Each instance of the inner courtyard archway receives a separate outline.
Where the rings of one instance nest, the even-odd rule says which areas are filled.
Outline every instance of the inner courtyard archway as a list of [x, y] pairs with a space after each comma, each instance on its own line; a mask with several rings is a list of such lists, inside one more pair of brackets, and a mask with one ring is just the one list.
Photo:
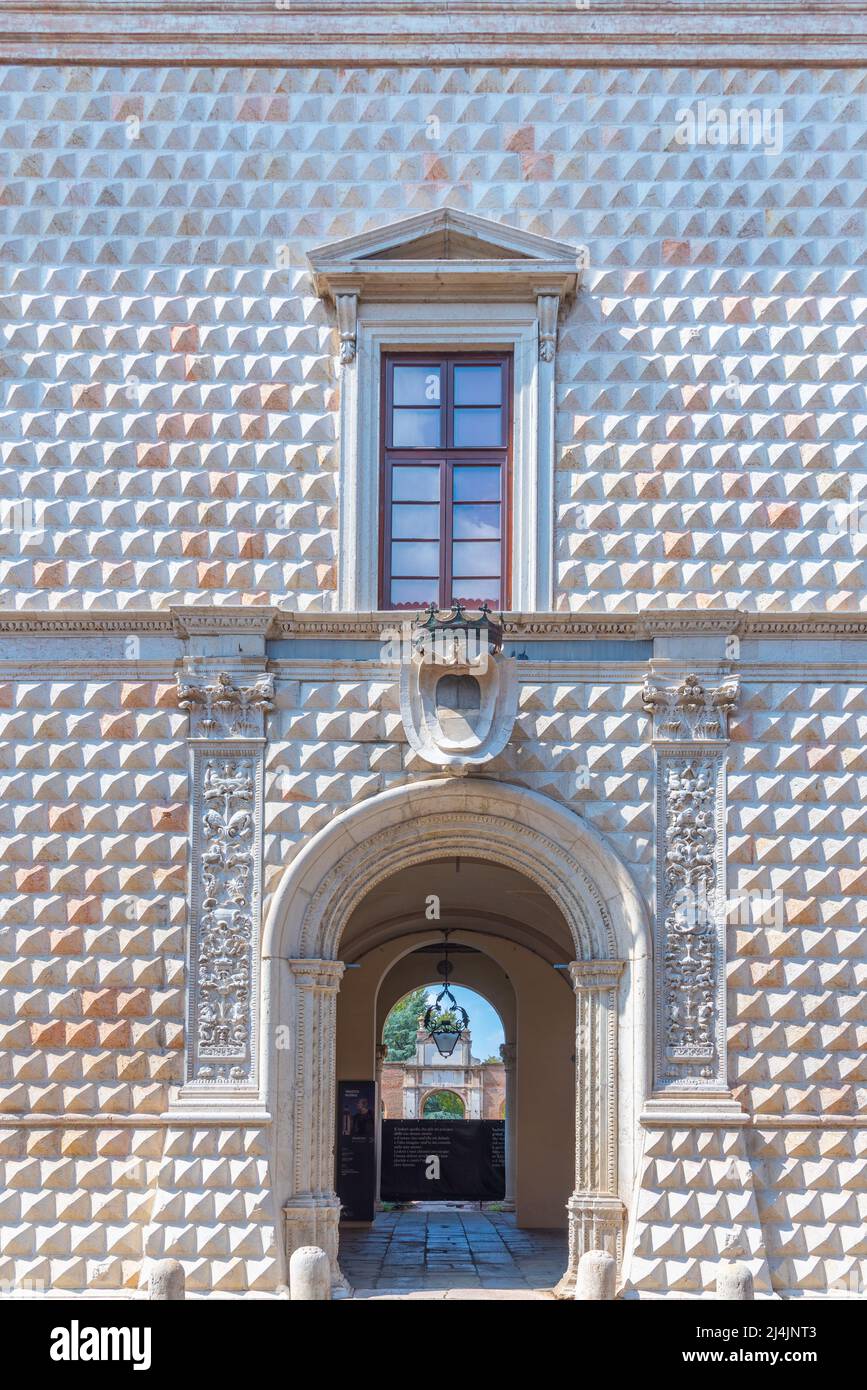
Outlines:
[[[513, 1104], [506, 1128], [506, 1203], [515, 1210], [518, 1227], [558, 1229], [567, 1227], [567, 1204], [575, 1186], [575, 999], [568, 963], [574, 952], [568, 925], [551, 898], [526, 874], [506, 865], [456, 854], [404, 867], [372, 889], [353, 912], [343, 936], [342, 953], [346, 968], [337, 1001], [337, 1081], [380, 1076], [384, 1058], [380, 1048], [384, 1022], [394, 1004], [410, 990], [429, 983], [442, 950], [442, 927], [449, 930], [454, 982], [481, 993], [495, 1009], [503, 1025]], [[434, 909], [439, 917], [431, 922], [425, 914]]]
[[422, 1100], [421, 1113], [420, 1119], [439, 1119], [450, 1115], [463, 1120], [466, 1116], [466, 1105], [462, 1097], [454, 1091], [447, 1090], [430, 1091]]
[[[506, 902], [508, 874], [517, 900], [528, 880], [531, 907], [513, 915], [472, 896], [458, 905], [465, 916], [458, 932], [477, 935], [486, 922], [485, 949], [504, 969], [523, 951], [549, 991], [559, 989], [568, 1001], [572, 1046], [568, 1080], [573, 1141], [568, 1147], [569, 1260], [560, 1291], [567, 1292], [584, 1249], [605, 1247], [620, 1257], [636, 1159], [636, 1117], [647, 1086], [649, 931], [645, 911], [628, 872], [603, 838], [569, 810], [533, 791], [480, 777], [419, 782], [371, 798], [341, 815], [307, 844], [291, 865], [273, 901], [266, 926], [263, 955], [263, 1028], [266, 1093], [276, 1120], [271, 1165], [284, 1193], [285, 1257], [301, 1244], [318, 1244], [328, 1251], [338, 1284], [339, 1205], [334, 1188], [334, 1140], [338, 999], [341, 983], [364, 974], [353, 954], [368, 957], [367, 978], [373, 980], [372, 953], [395, 951], [394, 943], [417, 931], [402, 955], [419, 945], [419, 903], [385, 899], [408, 884], [397, 879], [414, 871], [430, 877], [432, 864], [473, 863], [505, 874], [498, 892]], [[549, 1070], [545, 1048], [536, 1069], [541, 1082]], [[368, 1021], [364, 1046], [376, 1047], [376, 1032]], [[556, 1162], [565, 1155], [557, 1143]]]

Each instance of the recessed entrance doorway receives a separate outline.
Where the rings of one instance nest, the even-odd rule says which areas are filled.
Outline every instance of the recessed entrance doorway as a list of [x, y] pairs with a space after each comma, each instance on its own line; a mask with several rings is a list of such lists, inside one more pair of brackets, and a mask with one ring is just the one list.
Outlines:
[[[521, 872], [473, 857], [454, 856], [401, 868], [365, 897], [347, 925], [343, 948], [346, 969], [338, 998], [336, 1063], [338, 1092], [373, 1075], [376, 1116], [373, 1168], [375, 1208], [366, 1247], [363, 1228], [341, 1222], [342, 1239], [358, 1274], [376, 1272], [376, 1288], [400, 1265], [409, 1281], [415, 1268], [422, 1288], [444, 1288], [442, 1276], [454, 1272], [458, 1287], [508, 1286], [524, 1289], [552, 1287], [564, 1273], [568, 1201], [574, 1185], [575, 1000], [567, 963], [572, 947], [567, 924], [545, 893]], [[418, 1017], [411, 1058], [389, 1058], [385, 1041], [388, 1018], [403, 1000], [432, 1002], [443, 972], [444, 931], [448, 932], [449, 983], [463, 1003], [484, 999], [500, 1022], [496, 1061], [474, 1055], [470, 1022], [448, 1056], [442, 1056]], [[528, 1260], [532, 1238], [549, 1258]], [[563, 1254], [563, 1267], [552, 1273], [550, 1251]], [[336, 1186], [341, 1196], [339, 1164], [348, 1166], [338, 1143]], [[407, 1254], [405, 1270], [397, 1256]]]
[[[516, 1057], [515, 1228], [561, 1230], [565, 1192], [569, 1233], [568, 1264], [556, 1292], [568, 1297], [582, 1251], [603, 1248], [622, 1258], [626, 1216], [638, 1162], [638, 1117], [648, 1085], [650, 938], [647, 910], [629, 873], [603, 837], [568, 808], [525, 787], [469, 775], [404, 785], [372, 797], [335, 817], [296, 855], [272, 901], [264, 935], [262, 959], [263, 1038], [267, 1039], [264, 1090], [273, 1106], [271, 1165], [283, 1198], [285, 1258], [301, 1245], [320, 1245], [329, 1255], [335, 1289], [348, 1286], [339, 1266], [339, 1203], [334, 1187], [338, 1080], [375, 1086], [376, 1050], [387, 1006], [383, 982], [405, 958], [440, 939], [444, 914], [451, 913], [453, 937], [498, 966], [513, 995]], [[374, 1108], [359, 1097], [358, 1129], [369, 1130]], [[472, 871], [453, 901], [449, 900], [449, 872], [458, 880], [464, 869]], [[395, 986], [395, 999], [419, 980]]]

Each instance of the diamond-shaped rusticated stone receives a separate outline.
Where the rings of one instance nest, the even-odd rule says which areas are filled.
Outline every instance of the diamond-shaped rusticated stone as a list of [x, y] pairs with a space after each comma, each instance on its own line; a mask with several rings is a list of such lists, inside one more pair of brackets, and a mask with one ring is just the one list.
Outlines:
[[5, 1058], [0, 1091], [0, 1112], [8, 1114], [157, 1114], [166, 1107], [170, 1086], [179, 1083], [184, 1005], [184, 932], [186, 917], [187, 793], [186, 751], [181, 737], [186, 720], [176, 704], [173, 686], [156, 680], [58, 680], [10, 682], [11, 700], [0, 702], [0, 759], [11, 774], [4, 779], [2, 818], [6, 867], [0, 878], [4, 931], [0, 947], [0, 1050]]
[[[2, 141], [9, 153], [4, 234], [13, 251], [3, 303], [5, 408], [0, 485], [22, 516], [0, 544], [0, 602], [4, 606], [132, 608], [209, 598], [246, 603], [286, 600], [302, 611], [329, 606], [336, 586], [337, 332], [332, 313], [313, 291], [305, 257], [310, 248], [446, 204], [589, 249], [582, 291], [559, 327], [555, 453], [556, 606], [616, 612], [656, 606], [857, 609], [865, 586], [863, 525], [856, 502], [865, 464], [858, 430], [864, 407], [858, 299], [865, 289], [852, 249], [863, 236], [859, 69], [493, 67], [464, 64], [451, 68], [246, 68], [20, 65], [3, 76]], [[770, 166], [765, 145], [692, 143], [678, 135], [678, 113], [701, 104], [780, 118], [780, 147]]]

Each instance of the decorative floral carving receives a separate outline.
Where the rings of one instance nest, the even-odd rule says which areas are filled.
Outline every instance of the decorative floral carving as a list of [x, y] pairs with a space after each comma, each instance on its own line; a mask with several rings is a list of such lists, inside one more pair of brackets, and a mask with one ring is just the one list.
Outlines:
[[228, 673], [220, 672], [212, 684], [190, 683], [179, 673], [177, 678], [179, 707], [190, 712], [190, 737], [219, 738], [262, 735], [264, 728], [264, 715], [273, 708], [274, 690], [274, 677], [270, 674], [261, 674], [251, 686], [237, 687]]
[[[714, 760], [696, 759], [681, 763], [669, 762], [664, 766], [666, 823], [664, 877], [664, 925], [663, 929], [665, 1054], [668, 1062], [713, 1061], [715, 1054], [714, 1024], [717, 987], [717, 927], [712, 908], [717, 893], [715, 810], [717, 765]], [[713, 1067], [702, 1067], [701, 1076], [713, 1076]]]
[[539, 327], [539, 352], [541, 360], [547, 363], [553, 362], [556, 356], [557, 336], [557, 326], [560, 298], [558, 294], [540, 293], [537, 297], [537, 303]]
[[651, 675], [644, 684], [642, 701], [653, 722], [652, 737], [656, 745], [657, 897], [655, 936], [655, 1065], [657, 1085], [715, 1091], [727, 1087], [725, 1040], [725, 840], [724, 819], [726, 747], [729, 717], [738, 703], [737, 677], [707, 687], [696, 674], [685, 675], [676, 686], [659, 686]]
[[222, 757], [206, 759], [202, 795], [206, 808], [202, 814], [203, 847], [200, 863], [202, 897], [197, 959], [198, 991], [196, 1011], [198, 1078], [204, 1080], [248, 1080], [250, 1075], [251, 1030], [250, 1011], [253, 933], [253, 898], [255, 822], [253, 813], [256, 793], [251, 760]]
[[653, 735], [655, 739], [665, 741], [691, 741], [704, 742], [725, 740], [728, 736], [728, 717], [735, 709], [738, 696], [738, 683], [734, 679], [718, 687], [706, 690], [696, 675], [690, 673], [678, 687], [666, 688], [658, 686], [648, 677], [642, 691], [642, 703], [653, 719]]
[[179, 705], [190, 712], [193, 805], [192, 888], [187, 1018], [188, 1022], [187, 1082], [250, 1089], [256, 1082], [256, 992], [258, 987], [259, 887], [262, 833], [261, 786], [265, 713], [273, 707], [274, 677], [266, 672], [244, 685], [235, 673], [200, 674], [187, 667], [178, 677]]
[[358, 292], [335, 293], [335, 301], [340, 342], [339, 358], [342, 365], [349, 365], [354, 362], [356, 355]]

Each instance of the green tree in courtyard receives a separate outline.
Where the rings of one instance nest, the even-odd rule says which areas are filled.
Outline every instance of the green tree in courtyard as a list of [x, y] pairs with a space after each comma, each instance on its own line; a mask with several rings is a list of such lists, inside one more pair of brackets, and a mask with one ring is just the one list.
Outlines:
[[456, 1094], [446, 1091], [441, 1091], [428, 1096], [424, 1103], [423, 1110], [423, 1119], [428, 1120], [446, 1119], [451, 1120], [464, 1118], [464, 1107], [460, 1099]]
[[412, 991], [396, 1004], [389, 1014], [384, 1027], [383, 1040], [388, 1049], [387, 1061], [406, 1061], [414, 1056], [419, 1018], [426, 1012], [428, 991], [425, 986]]

